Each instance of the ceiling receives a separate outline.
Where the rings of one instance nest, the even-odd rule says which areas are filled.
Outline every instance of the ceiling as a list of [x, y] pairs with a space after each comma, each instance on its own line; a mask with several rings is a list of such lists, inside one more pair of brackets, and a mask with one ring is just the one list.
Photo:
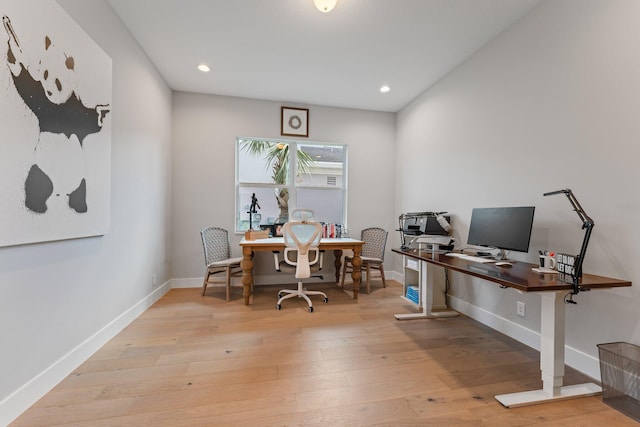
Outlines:
[[[319, 12], [311, 0], [108, 0], [173, 90], [271, 100], [293, 105], [319, 105], [396, 112], [535, 6], [541, 0], [339, 0], [334, 10], [328, 13]], [[212, 71], [205, 74], [196, 68], [201, 63], [208, 64]], [[378, 90], [384, 84], [392, 89], [384, 94]]]

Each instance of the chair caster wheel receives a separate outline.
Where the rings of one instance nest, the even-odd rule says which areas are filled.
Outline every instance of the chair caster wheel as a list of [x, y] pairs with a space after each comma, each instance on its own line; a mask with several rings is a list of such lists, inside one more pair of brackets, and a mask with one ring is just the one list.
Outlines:
[[324, 303], [328, 303], [328, 299], [326, 296], [323, 300]]
[[277, 310], [281, 310], [282, 307], [281, 304], [277, 304], [276, 307]]
[[313, 313], [314, 310], [312, 306], [308, 308], [308, 311], [311, 313]]

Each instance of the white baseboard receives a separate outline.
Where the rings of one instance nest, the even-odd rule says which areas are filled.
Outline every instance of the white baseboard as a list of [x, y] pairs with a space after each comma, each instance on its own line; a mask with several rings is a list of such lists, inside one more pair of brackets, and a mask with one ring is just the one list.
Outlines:
[[[533, 331], [518, 324], [496, 315], [486, 310], [474, 306], [463, 300], [451, 296], [447, 296], [448, 302], [451, 308], [520, 342], [539, 351], [541, 338], [539, 332]], [[598, 357], [593, 356], [571, 347], [565, 345], [565, 364], [598, 381], [601, 381], [599, 361]]]
[[163, 296], [172, 287], [169, 281], [158, 287], [137, 303], [87, 339], [39, 374], [0, 402], [0, 426], [8, 425], [84, 362], [106, 343], [115, 336], [140, 315], [149, 307]]
[[[203, 285], [203, 278], [201, 277], [199, 278], [185, 278], [171, 279], [171, 288], [201, 288]], [[236, 284], [232, 282], [232, 286]]]
[[403, 283], [403, 276], [401, 273], [393, 271], [385, 271], [385, 278], [390, 280], [394, 280], [398, 282]]

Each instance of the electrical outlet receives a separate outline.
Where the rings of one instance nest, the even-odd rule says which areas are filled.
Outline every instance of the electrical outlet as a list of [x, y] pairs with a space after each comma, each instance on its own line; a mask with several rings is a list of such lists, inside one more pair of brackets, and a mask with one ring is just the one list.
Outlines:
[[157, 285], [157, 278], [156, 274], [153, 274], [152, 277], [152, 285], [155, 286]]
[[525, 303], [523, 302], [517, 302], [517, 307], [516, 314], [521, 317], [525, 317]]

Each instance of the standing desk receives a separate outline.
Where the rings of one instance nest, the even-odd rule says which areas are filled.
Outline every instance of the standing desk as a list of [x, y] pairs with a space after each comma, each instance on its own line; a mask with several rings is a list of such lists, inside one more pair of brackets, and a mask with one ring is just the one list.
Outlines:
[[[242, 249], [243, 258], [241, 262], [244, 305], [250, 305], [251, 288], [253, 283], [253, 256], [254, 252], [262, 252], [283, 251], [285, 247], [284, 239], [281, 237], [274, 237], [264, 239], [248, 240], [244, 238], [239, 243]], [[319, 250], [333, 250], [335, 257], [335, 271], [336, 283], [339, 282], [342, 263], [341, 259], [343, 250], [353, 250], [353, 258], [352, 263], [353, 267], [351, 275], [353, 280], [353, 298], [357, 300], [361, 278], [361, 267], [362, 261], [360, 256], [364, 242], [360, 240], [349, 238], [322, 238], [319, 245]]]
[[[402, 314], [394, 315], [398, 320], [407, 319], [440, 317], [437, 312], [431, 312], [433, 301], [427, 301], [433, 294], [433, 272], [435, 265], [473, 276], [524, 292], [540, 293], [541, 299], [541, 327], [540, 366], [543, 386], [541, 390], [528, 391], [494, 396], [504, 407], [515, 407], [566, 399], [596, 395], [602, 392], [601, 387], [593, 383], [563, 386], [565, 347], [565, 306], [564, 297], [572, 288], [572, 284], [558, 280], [557, 274], [539, 274], [531, 270], [538, 265], [516, 261], [511, 268], [502, 268], [489, 263], [481, 263], [436, 253], [420, 253], [412, 250], [392, 249], [393, 252], [418, 260], [427, 269], [426, 280], [421, 282], [424, 305], [422, 313]], [[632, 285], [630, 281], [616, 279], [583, 273], [580, 284], [583, 289], [599, 289], [617, 287], [627, 287]]]

